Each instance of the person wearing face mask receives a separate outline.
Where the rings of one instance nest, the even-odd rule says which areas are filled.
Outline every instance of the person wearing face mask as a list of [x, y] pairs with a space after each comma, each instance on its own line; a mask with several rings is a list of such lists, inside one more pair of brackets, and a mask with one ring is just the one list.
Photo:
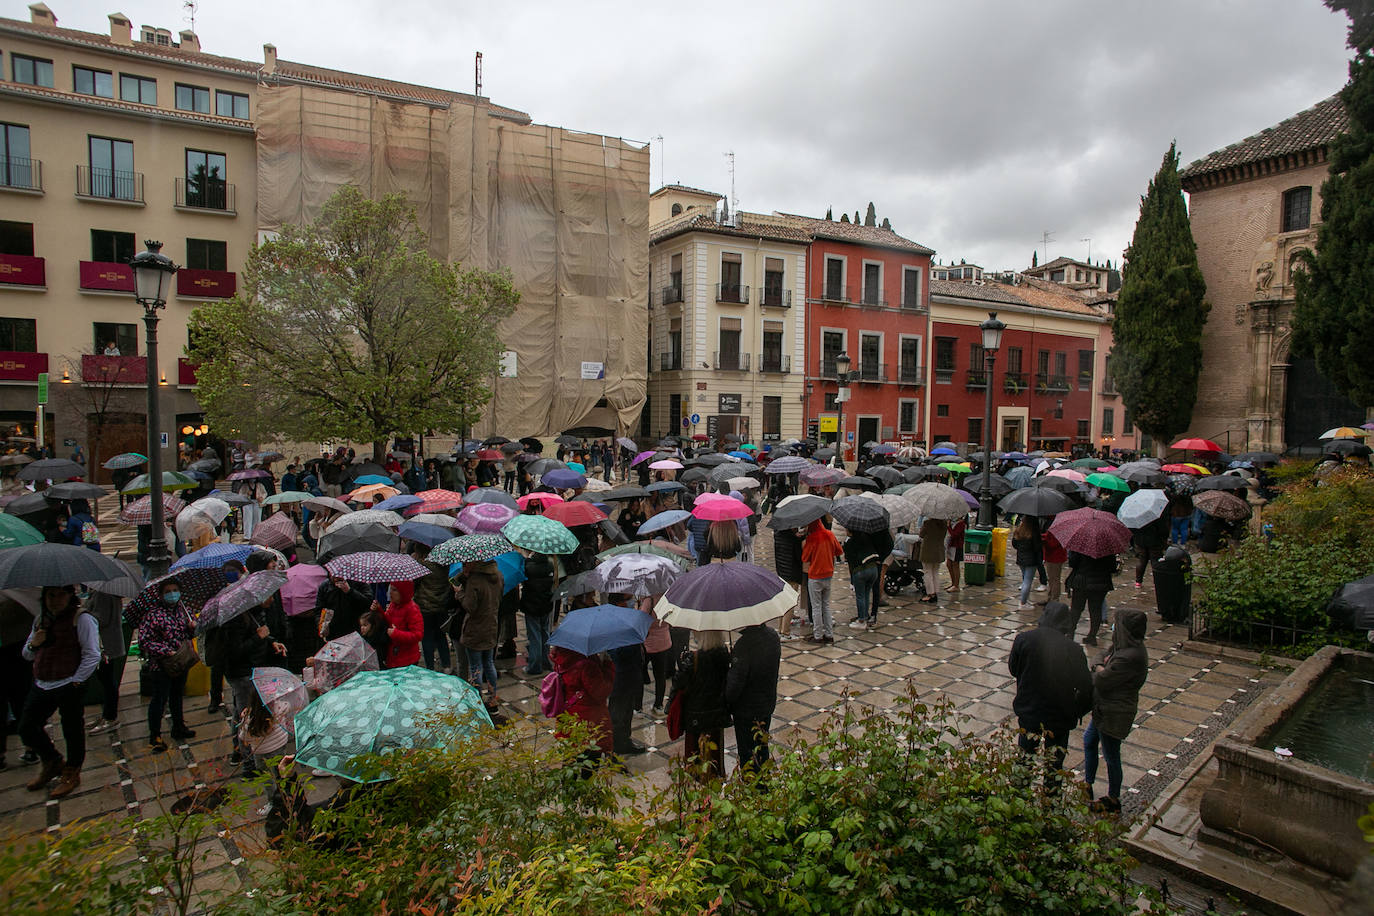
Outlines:
[[138, 623], [139, 645], [150, 680], [151, 694], [148, 710], [149, 748], [154, 753], [166, 752], [168, 746], [160, 735], [164, 708], [169, 708], [172, 720], [171, 738], [179, 741], [194, 737], [195, 732], [186, 727], [183, 715], [183, 700], [187, 674], [183, 673], [175, 677], [164, 671], [160, 660], [175, 654], [183, 641], [193, 637], [194, 627], [189, 613], [182, 603], [180, 582], [173, 576], [159, 583], [159, 603], [146, 612]]

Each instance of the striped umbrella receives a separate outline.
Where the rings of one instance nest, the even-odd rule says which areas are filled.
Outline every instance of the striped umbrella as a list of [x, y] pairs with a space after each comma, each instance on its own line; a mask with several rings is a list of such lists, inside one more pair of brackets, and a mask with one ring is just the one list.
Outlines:
[[799, 473], [812, 465], [811, 461], [798, 456], [783, 456], [772, 461], [765, 467], [765, 472], [769, 474], [786, 474]]
[[575, 535], [563, 524], [547, 517], [535, 515], [518, 515], [507, 522], [500, 532], [511, 544], [537, 553], [549, 555], [563, 555], [575, 552], [579, 543]]
[[[151, 523], [151, 496], [143, 496], [126, 504], [119, 516], [120, 523], [127, 525], [146, 525]], [[170, 519], [174, 517], [188, 505], [181, 499], [170, 493], [163, 493], [162, 496], [165, 518]]]
[[375, 551], [365, 551], [334, 558], [324, 565], [329, 574], [349, 581], [370, 584], [419, 579], [429, 575], [432, 570], [405, 554]]
[[270, 547], [280, 550], [288, 551], [294, 548], [300, 530], [288, 513], [281, 512], [256, 525], [249, 540], [252, 544]]
[[105, 462], [102, 466], [107, 469], [127, 469], [140, 466], [149, 460], [145, 455], [129, 452], [114, 456]]

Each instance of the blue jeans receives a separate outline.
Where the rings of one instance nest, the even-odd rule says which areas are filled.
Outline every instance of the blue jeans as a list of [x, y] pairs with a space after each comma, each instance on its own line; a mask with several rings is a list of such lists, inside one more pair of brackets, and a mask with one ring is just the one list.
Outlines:
[[1187, 516], [1183, 517], [1174, 517], [1171, 521], [1171, 530], [1170, 543], [1186, 546], [1189, 535], [1191, 517]]
[[479, 687], [484, 683], [490, 684], [494, 690], [497, 679], [497, 671], [494, 663], [495, 649], [483, 650], [476, 650], [468, 648], [466, 651], [469, 663], [470, 675], [470, 682], [475, 686]]
[[1037, 575], [1037, 566], [1030, 566], [1021, 568], [1020, 604], [1027, 604]]
[[526, 613], [524, 617], [526, 626], [528, 662], [526, 672], [530, 674], [539, 674], [549, 665], [546, 656], [546, 649], [549, 632], [550, 614], [536, 615]]
[[1091, 790], [1096, 775], [1098, 763], [1099, 745], [1101, 749], [1101, 756], [1105, 759], [1108, 779], [1108, 797], [1119, 800], [1122, 785], [1121, 740], [1100, 732], [1093, 719], [1086, 728], [1083, 736], [1085, 761], [1085, 781]]
[[877, 564], [870, 564], [851, 573], [850, 580], [854, 590], [859, 621], [867, 621], [870, 616], [870, 607], [875, 618], [877, 597], [876, 590], [881, 567]]

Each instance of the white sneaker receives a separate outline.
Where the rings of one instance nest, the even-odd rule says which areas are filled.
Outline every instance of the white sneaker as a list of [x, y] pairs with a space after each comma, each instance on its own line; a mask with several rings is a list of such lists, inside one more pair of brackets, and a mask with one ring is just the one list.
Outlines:
[[848, 623], [849, 628], [856, 629], [865, 629], [867, 625], [864, 620], [855, 620]]
[[91, 735], [101, 734], [116, 729], [119, 725], [119, 719], [109, 720], [99, 719], [87, 729]]
[[1020, 603], [1017, 609], [1023, 611], [1032, 609], [1033, 605], [1026, 603]]
[[1043, 584], [1035, 586], [1035, 591], [1040, 592], [1047, 591], [1047, 585]]

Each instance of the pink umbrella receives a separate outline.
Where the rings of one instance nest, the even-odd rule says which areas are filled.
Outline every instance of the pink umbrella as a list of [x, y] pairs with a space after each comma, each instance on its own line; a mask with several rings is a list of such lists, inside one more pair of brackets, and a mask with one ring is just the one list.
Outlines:
[[700, 498], [696, 501], [692, 513], [694, 517], [705, 520], [713, 521], [743, 519], [752, 515], [753, 511], [741, 501], [728, 497], [724, 497], [704, 501]]
[[279, 512], [254, 527], [249, 543], [273, 548], [284, 551], [288, 551], [295, 547], [299, 529], [289, 514], [285, 512]]
[[329, 577], [324, 567], [312, 564], [299, 564], [287, 569], [287, 581], [280, 592], [285, 613], [289, 616], [297, 616], [314, 609], [317, 591]]
[[653, 462], [649, 466], [650, 469], [657, 470], [679, 470], [684, 468], [684, 465], [677, 461], [670, 459], [665, 459]]
[[233, 472], [228, 476], [227, 480], [232, 481], [270, 478], [273, 476], [270, 472], [259, 469], [252, 468]]
[[457, 518], [457, 528], [467, 534], [484, 533], [499, 533], [502, 527], [520, 512], [498, 503], [478, 503], [463, 507]]
[[1062, 477], [1082, 484], [1086, 479], [1084, 475], [1078, 471], [1068, 468], [1060, 468], [1049, 472], [1046, 476]]
[[812, 465], [800, 471], [800, 478], [803, 483], [814, 487], [832, 485], [837, 483], [848, 475], [841, 470], [820, 465]]
[[534, 492], [518, 498], [516, 501], [521, 509], [527, 509], [531, 503], [545, 503], [564, 502], [563, 497], [556, 493], [540, 492]]
[[454, 491], [443, 489], [432, 489], [413, 494], [423, 501], [419, 504], [413, 505], [407, 510], [406, 515], [414, 515], [422, 513], [437, 513], [460, 508], [463, 503], [463, 494]]

